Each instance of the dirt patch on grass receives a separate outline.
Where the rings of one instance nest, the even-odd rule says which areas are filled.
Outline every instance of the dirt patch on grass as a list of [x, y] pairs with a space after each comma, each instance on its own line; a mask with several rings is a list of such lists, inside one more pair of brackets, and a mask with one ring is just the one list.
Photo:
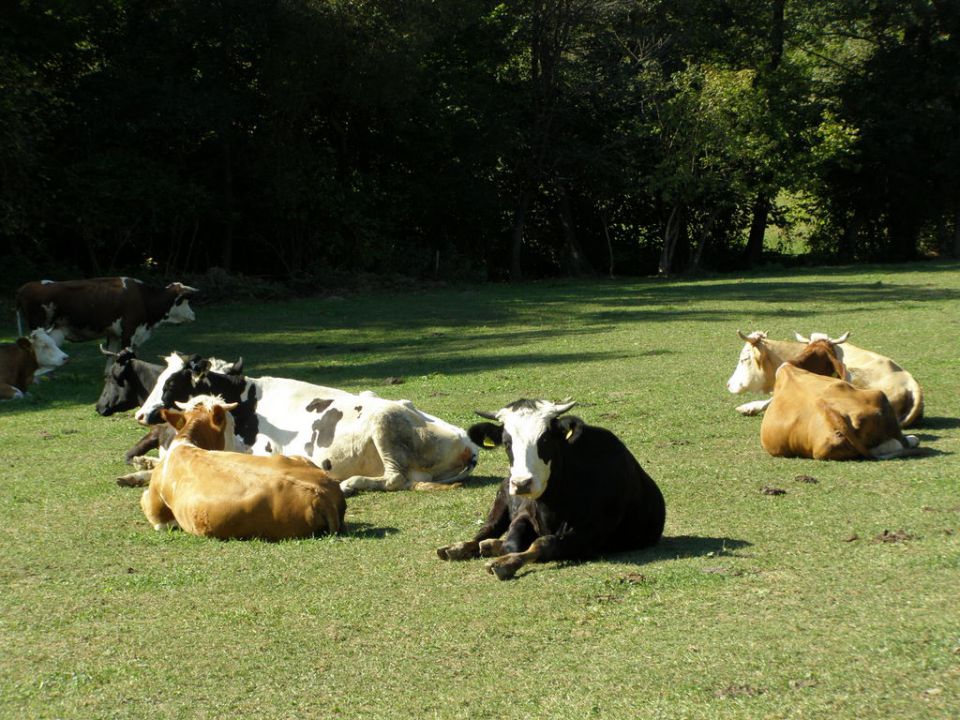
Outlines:
[[885, 529], [885, 530], [877, 535], [873, 539], [874, 542], [890, 543], [901, 543], [913, 539], [913, 536], [902, 529], [895, 531], [890, 531]]

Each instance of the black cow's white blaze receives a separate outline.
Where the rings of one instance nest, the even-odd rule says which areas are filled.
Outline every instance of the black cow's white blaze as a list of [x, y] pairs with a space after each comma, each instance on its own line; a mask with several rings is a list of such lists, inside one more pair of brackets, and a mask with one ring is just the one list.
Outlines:
[[509, 494], [535, 499], [540, 497], [545, 491], [549, 482], [551, 459], [543, 440], [549, 431], [551, 423], [554, 419], [574, 406], [574, 401], [557, 404], [543, 400], [519, 401], [503, 408], [495, 414], [495, 418], [503, 424], [505, 444], [510, 461]]

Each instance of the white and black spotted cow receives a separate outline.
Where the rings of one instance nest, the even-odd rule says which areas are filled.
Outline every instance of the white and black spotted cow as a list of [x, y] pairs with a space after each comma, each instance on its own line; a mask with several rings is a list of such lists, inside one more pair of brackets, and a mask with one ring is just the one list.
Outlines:
[[577, 416], [560, 417], [576, 403], [520, 399], [493, 413], [476, 411], [481, 416], [498, 422], [478, 423], [469, 429], [470, 438], [486, 447], [504, 446], [510, 463], [510, 474], [502, 483], [484, 525], [472, 540], [437, 549], [441, 559], [458, 560], [482, 556], [493, 557], [486, 568], [500, 579], [510, 579], [525, 563], [564, 559], [587, 559], [604, 554], [639, 549], [655, 544], [662, 535], [665, 519], [665, 503], [660, 490], [624, 445], [611, 431], [587, 425]]
[[167, 365], [155, 387], [136, 415], [139, 422], [151, 425], [160, 421], [159, 410], [201, 394], [212, 394], [239, 405], [233, 410], [236, 432], [253, 454], [304, 455], [339, 482], [348, 495], [360, 490], [427, 489], [454, 483], [468, 476], [476, 464], [478, 450], [465, 431], [417, 409], [411, 402], [386, 400], [368, 391], [359, 395], [285, 378], [231, 376], [211, 371], [207, 361], [196, 356], [187, 358], [175, 353], [167, 357]]
[[16, 294], [17, 319], [22, 334], [25, 322], [27, 328], [46, 327], [59, 346], [65, 338], [73, 343], [106, 338], [108, 350], [116, 351], [126, 347], [134, 348], [146, 341], [155, 327], [161, 324], [181, 324], [196, 319], [188, 299], [199, 290], [177, 282], [161, 287], [150, 286], [134, 278], [122, 277], [107, 277], [57, 282], [46, 280], [29, 282], [20, 287]]

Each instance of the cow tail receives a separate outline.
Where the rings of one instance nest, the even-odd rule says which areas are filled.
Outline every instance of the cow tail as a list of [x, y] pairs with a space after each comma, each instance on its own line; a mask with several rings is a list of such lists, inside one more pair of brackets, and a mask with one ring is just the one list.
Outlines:
[[820, 400], [819, 405], [828, 418], [832, 421], [832, 424], [850, 445], [864, 458], [871, 459], [875, 458], [870, 451], [859, 438], [848, 417], [843, 414], [838, 412], [826, 402]]
[[902, 428], [910, 427], [915, 423], [923, 416], [924, 404], [923, 391], [919, 384], [914, 381], [911, 388], [910, 392], [912, 403], [910, 410], [900, 424]]

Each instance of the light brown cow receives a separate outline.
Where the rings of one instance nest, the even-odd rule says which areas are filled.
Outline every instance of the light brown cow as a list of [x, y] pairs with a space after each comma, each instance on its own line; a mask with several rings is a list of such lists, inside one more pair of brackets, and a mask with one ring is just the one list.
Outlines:
[[841, 460], [859, 458], [887, 459], [899, 456], [918, 445], [916, 436], [904, 436], [892, 406], [884, 393], [878, 390], [859, 389], [844, 380], [817, 373], [844, 374], [844, 367], [837, 356], [836, 345], [826, 340], [819, 340], [810, 344], [806, 351], [793, 361], [782, 364], [775, 374], [773, 397], [765, 412], [761, 428], [761, 445], [771, 456], [802, 457], [826, 460]]
[[166, 455], [153, 471], [149, 487], [141, 496], [141, 505], [145, 515], [156, 530], [177, 526], [192, 534], [223, 539], [255, 537], [272, 540], [306, 537], [325, 532], [340, 532], [344, 527], [345, 499], [338, 483], [304, 457], [257, 456], [221, 451], [234, 439], [230, 411], [236, 404], [225, 405], [218, 399], [205, 396], [186, 406], [184, 411], [163, 410], [163, 418], [179, 432]]
[[[846, 379], [857, 388], [882, 390], [891, 402], [901, 427], [908, 427], [916, 423], [923, 415], [923, 391], [913, 376], [889, 358], [843, 341], [850, 335], [846, 332], [839, 340], [844, 346], [837, 348], [837, 353], [847, 372]], [[783, 363], [794, 359], [803, 352], [808, 339], [797, 335], [801, 342], [770, 340], [765, 333], [757, 331], [746, 335], [738, 330], [738, 335], [745, 342], [736, 369], [727, 382], [727, 388], [731, 393], [758, 392], [770, 393], [773, 389], [777, 368]], [[742, 414], [753, 415], [762, 413], [770, 403], [770, 399], [742, 404], [735, 409]], [[823, 333], [813, 333], [811, 339], [827, 339]]]

